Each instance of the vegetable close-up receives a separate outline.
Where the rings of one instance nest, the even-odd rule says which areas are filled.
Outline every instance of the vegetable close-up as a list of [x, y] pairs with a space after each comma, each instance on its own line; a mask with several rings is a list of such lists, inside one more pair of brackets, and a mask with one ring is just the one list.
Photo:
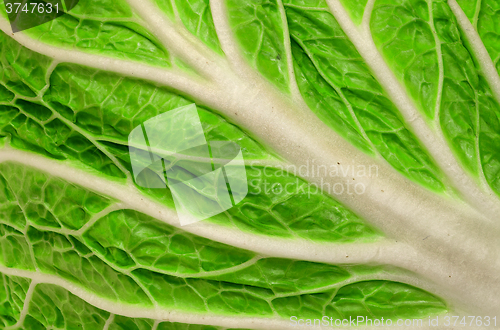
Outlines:
[[0, 330], [87, 330], [386, 329], [500, 329], [500, 0], [0, 0]]

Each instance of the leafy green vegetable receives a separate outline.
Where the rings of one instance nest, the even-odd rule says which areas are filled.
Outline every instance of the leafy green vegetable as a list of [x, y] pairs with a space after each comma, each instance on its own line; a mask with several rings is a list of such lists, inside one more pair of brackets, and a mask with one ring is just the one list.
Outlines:
[[[192, 330], [285, 329], [321, 322], [342, 328], [350, 320], [404, 321], [428, 323], [429, 317], [480, 315], [492, 325], [500, 309], [498, 218], [500, 208], [500, 100], [498, 4], [494, 1], [416, 0], [225, 0], [132, 0], [110, 1], [80, 0], [73, 9], [53, 21], [13, 34], [8, 19], [9, 3], [0, 1], [0, 303], [0, 329]], [[220, 196], [194, 179], [207, 165], [225, 184], [233, 206], [215, 216], [181, 227], [173, 180], [165, 174], [175, 167], [178, 180], [192, 190], [193, 208], [208, 207], [195, 196]], [[195, 103], [199, 128], [205, 138], [208, 158], [190, 150], [177, 150], [165, 140], [151, 144], [145, 124]], [[135, 173], [132, 148], [149, 156], [152, 163], [142, 178]], [[224, 145], [217, 141], [236, 142], [242, 157], [224, 161]], [[246, 181], [245, 197], [235, 202], [236, 189], [231, 180]], [[130, 133], [142, 128], [144, 145], [131, 145]], [[184, 123], [177, 128], [179, 140], [192, 140]], [[166, 181], [167, 188], [149, 186], [149, 178]]]

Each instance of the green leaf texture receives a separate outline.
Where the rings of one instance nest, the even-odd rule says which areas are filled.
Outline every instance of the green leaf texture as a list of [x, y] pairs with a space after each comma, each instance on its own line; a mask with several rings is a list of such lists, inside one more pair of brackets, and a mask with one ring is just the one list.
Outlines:
[[[135, 211], [125, 209], [113, 210], [113, 201], [30, 168], [8, 162], [0, 165], [2, 201], [0, 205], [3, 214], [10, 214], [0, 224], [1, 266], [55, 276], [110, 302], [149, 309], [155, 305], [170, 309], [198, 314], [228, 315], [289, 318], [302, 309], [304, 316], [319, 317], [323, 306], [330, 316], [341, 317], [365, 315], [395, 318], [418, 312], [422, 316], [443, 311], [447, 307], [441, 300], [421, 290], [408, 285], [390, 281], [355, 281], [362, 276], [401, 271], [369, 266], [339, 266], [286, 259], [262, 257], [250, 252], [205, 239], [172, 227]], [[40, 284], [29, 302], [29, 313], [23, 326], [40, 323], [60, 327], [66, 322], [89, 323], [89, 327], [101, 326], [108, 314], [84, 303], [77, 297], [56, 286]], [[9, 302], [5, 322], [15, 319], [16, 307]], [[50, 312], [51, 299], [57, 299], [62, 316], [56, 317], [60, 312]], [[391, 306], [380, 307], [378, 302], [390, 297]], [[80, 312], [77, 320], [71, 317], [82, 303], [84, 313]], [[10, 293], [5, 299], [11, 301]]]
[[[499, 127], [500, 107], [488, 85], [470, 48], [458, 26], [455, 18], [445, 1], [401, 1], [397, 4], [388, 0], [377, 0], [371, 23], [375, 41], [391, 66], [408, 89], [423, 112], [431, 119], [435, 119], [463, 166], [477, 177], [484, 176], [489, 185], [496, 193], [500, 193], [498, 178], [500, 172], [499, 159], [496, 152], [500, 145]], [[386, 21], [396, 22], [388, 27]], [[442, 87], [439, 88], [439, 79], [442, 79]], [[442, 66], [440, 74], [439, 60]]]
[[[397, 109], [387, 97], [379, 84], [373, 77], [355, 48], [330, 13], [325, 11], [321, 5], [312, 8], [285, 5], [287, 14], [292, 42], [292, 48], [298, 85], [308, 105], [321, 119], [360, 149], [370, 153], [377, 152], [396, 169], [411, 179], [435, 191], [444, 191], [442, 175], [424, 148], [422, 148], [417, 139], [405, 125]], [[330, 65], [336, 63], [335, 67]]]
[[[498, 213], [500, 209], [500, 93], [496, 84], [500, 70], [500, 5], [497, 0], [457, 1], [491, 56], [485, 59], [470, 38], [472, 30], [457, 18], [446, 0], [223, 0], [80, 0], [75, 8], [59, 18], [23, 32], [10, 34], [4, 2], [0, 0], [0, 289], [0, 329], [37, 330], [217, 330], [294, 328], [290, 320], [331, 318], [416, 319], [476, 312], [493, 317], [498, 305]], [[172, 187], [167, 168], [136, 176], [128, 135], [148, 121], [194, 103], [206, 141], [230, 141], [240, 146], [249, 193], [231, 208], [197, 223], [181, 226], [175, 188], [146, 188], [143, 183], [159, 177]], [[363, 193], [338, 193], [317, 188], [319, 179], [348, 185], [363, 184]], [[191, 184], [191, 196], [214, 194], [214, 201], [192, 201], [198, 208], [222, 202], [210, 188]], [[300, 166], [313, 159], [332, 166], [324, 172], [302, 174]], [[376, 173], [354, 174], [355, 165], [372, 164]], [[205, 155], [193, 161], [217, 169]], [[177, 178], [198, 176], [194, 170], [185, 169]], [[498, 72], [484, 69], [484, 61], [490, 60]], [[229, 194], [235, 192], [223, 171]], [[336, 167], [344, 176], [329, 172]]]
[[[2, 130], [4, 136], [8, 136], [15, 147], [40, 153], [55, 159], [71, 160], [116, 180], [123, 180], [131, 170], [127, 144], [127, 136], [136, 125], [164, 112], [193, 102], [172, 92], [144, 82], [69, 64], [60, 64], [52, 72], [43, 74], [47, 77], [47, 87], [37, 102], [18, 99], [0, 105], [4, 110]], [[263, 235], [276, 235], [284, 237], [302, 237], [323, 240], [340, 240], [373, 239], [379, 235], [352, 212], [325, 195], [314, 193], [317, 188], [311, 187], [302, 179], [281, 170], [249, 165], [246, 172], [250, 181], [250, 192], [241, 204], [212, 220], [218, 223]], [[201, 108], [199, 114], [208, 140], [236, 141], [241, 147], [247, 160], [265, 161], [275, 159], [245, 133], [210, 110]], [[147, 188], [147, 192], [164, 204], [173, 207], [173, 201], [169, 191]], [[31, 87], [34, 74], [29, 75], [27, 80], [22, 79], [22, 72], [14, 72], [11, 79], [6, 79], [5, 86], [10, 86], [13, 79], [24, 81], [35, 91], [44, 89], [41, 81], [37, 88]], [[307, 199], [307, 208], [296, 209], [295, 202]], [[27, 58], [32, 53], [28, 51], [17, 58]], [[44, 58], [47, 68], [51, 63]]]
[[285, 27], [282, 22], [286, 19], [280, 11], [280, 3], [276, 0], [242, 1], [232, 0], [227, 2], [230, 24], [243, 50], [246, 57], [255, 68], [271, 81], [284, 91], [288, 90], [289, 86], [287, 62], [284, 40]]

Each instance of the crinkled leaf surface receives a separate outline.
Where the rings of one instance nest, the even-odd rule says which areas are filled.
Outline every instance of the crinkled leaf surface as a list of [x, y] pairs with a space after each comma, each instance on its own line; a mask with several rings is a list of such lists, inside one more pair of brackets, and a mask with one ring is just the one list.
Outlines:
[[[499, 274], [500, 148], [499, 6], [495, 0], [355, 0], [131, 0], [109, 1], [81, 0], [71, 12], [45, 24], [12, 35], [3, 0], [0, 6], [0, 167], [0, 329], [205, 330], [297, 328], [297, 321], [367, 319], [414, 320], [451, 315], [480, 315], [491, 323], [500, 309]], [[135, 177], [128, 143], [131, 131], [152, 119], [194, 103], [207, 141], [233, 141], [241, 148], [249, 193], [232, 208], [189, 226], [181, 226], [176, 214], [175, 190], [143, 187], [156, 173]], [[193, 184], [193, 197], [211, 193]], [[196, 159], [201, 164], [212, 160]]]

